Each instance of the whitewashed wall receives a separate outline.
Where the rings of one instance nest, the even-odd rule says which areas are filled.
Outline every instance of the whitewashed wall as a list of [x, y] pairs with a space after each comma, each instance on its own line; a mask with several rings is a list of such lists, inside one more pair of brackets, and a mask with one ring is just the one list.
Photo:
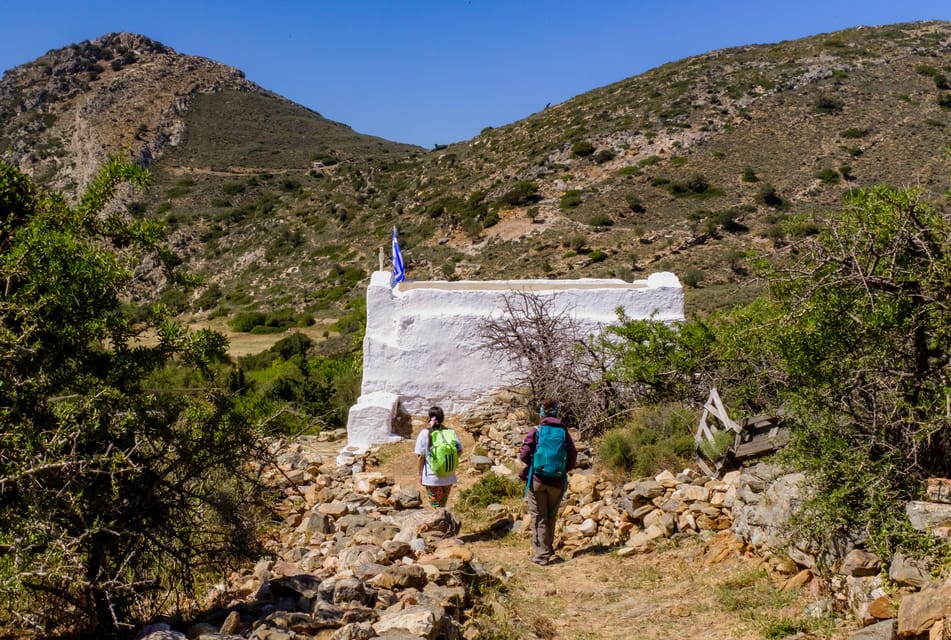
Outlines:
[[521, 289], [552, 300], [552, 312], [570, 311], [588, 332], [597, 332], [617, 319], [615, 310], [620, 306], [631, 319], [654, 318], [661, 321], [683, 320], [683, 289], [673, 273], [654, 273], [645, 280], [628, 283], [618, 279], [402, 282], [394, 286], [390, 271], [374, 272], [367, 293], [367, 327], [364, 345], [362, 396], [350, 412], [347, 437], [351, 445], [363, 446], [392, 440], [385, 417], [394, 415], [397, 398], [412, 415], [424, 414], [430, 405], [439, 405], [448, 413], [458, 413], [488, 392], [505, 386], [513, 380], [513, 372], [503, 369], [479, 347], [480, 325], [486, 317], [502, 313], [504, 296]]

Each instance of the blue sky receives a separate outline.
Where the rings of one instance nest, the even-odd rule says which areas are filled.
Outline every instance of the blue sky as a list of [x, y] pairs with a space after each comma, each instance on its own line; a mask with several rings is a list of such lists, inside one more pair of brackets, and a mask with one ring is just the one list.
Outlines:
[[951, 20], [951, 4], [946, 0], [793, 0], [775, 3], [764, 0], [689, 0], [657, 2], [638, 0], [306, 0], [110, 2], [68, 0], [5, 0], [0, 25], [0, 72], [33, 60], [48, 51], [117, 31], [139, 32], [182, 53], [207, 57], [243, 70], [249, 80], [364, 133], [427, 147], [471, 138], [488, 126], [501, 126], [595, 88], [636, 75], [667, 62], [721, 48], [794, 39], [851, 27], [935, 19]]

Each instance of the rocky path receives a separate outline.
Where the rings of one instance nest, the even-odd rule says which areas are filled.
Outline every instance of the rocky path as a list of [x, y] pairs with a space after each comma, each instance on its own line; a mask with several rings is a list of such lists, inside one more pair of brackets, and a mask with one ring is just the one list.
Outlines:
[[256, 565], [234, 573], [218, 592], [209, 592], [205, 611], [185, 629], [162, 625], [140, 630], [139, 640], [184, 640], [191, 638], [278, 640], [368, 640], [372, 638], [443, 640], [563, 640], [695, 638], [730, 640], [765, 638], [832, 639], [848, 638], [847, 630], [804, 623], [804, 612], [818, 597], [802, 587], [789, 588], [788, 577], [776, 573], [729, 530], [677, 534], [649, 547], [651, 551], [619, 553], [618, 546], [584, 543], [596, 539], [567, 534], [561, 563], [540, 567], [529, 563], [529, 534], [522, 501], [513, 497], [496, 509], [464, 510], [458, 501], [462, 492], [483, 477], [471, 458], [477, 449], [472, 435], [460, 428], [466, 447], [458, 484], [448, 504], [461, 523], [421, 504], [412, 439], [381, 447], [359, 468], [338, 467], [334, 462], [341, 443], [301, 437], [281, 447], [272, 480], [286, 495], [277, 510], [281, 520], [267, 546], [268, 552]]
[[[541, 567], [530, 562], [531, 547], [522, 505], [516, 501], [505, 506], [521, 511], [521, 520], [510, 534], [500, 538], [485, 535], [484, 525], [467, 522], [466, 513], [456, 508], [462, 524], [460, 535], [477, 560], [502, 567], [508, 577], [505, 588], [488, 596], [489, 605], [482, 614], [492, 619], [486, 623], [500, 632], [498, 637], [579, 640], [612, 639], [643, 640], [700, 637], [710, 640], [742, 640], [767, 637], [785, 620], [793, 623], [816, 597], [802, 589], [783, 591], [777, 587], [787, 576], [771, 575], [765, 560], [744, 551], [745, 546], [726, 532], [705, 543], [693, 535], [674, 540], [652, 552], [619, 557], [614, 549], [594, 547], [566, 554], [562, 563]], [[415, 482], [415, 461], [409, 441], [383, 447], [379, 469], [405, 487]], [[449, 500], [451, 509], [457, 505], [460, 492], [478, 481], [482, 474], [471, 471], [460, 473], [460, 481]], [[847, 638], [848, 631], [829, 629], [822, 634], [799, 634], [796, 638]], [[467, 452], [473, 451], [472, 436], [460, 429]]]

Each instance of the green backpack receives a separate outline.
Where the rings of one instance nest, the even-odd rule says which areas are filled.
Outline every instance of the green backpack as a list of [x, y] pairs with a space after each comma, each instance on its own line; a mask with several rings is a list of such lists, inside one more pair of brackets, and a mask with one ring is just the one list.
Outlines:
[[443, 477], [452, 475], [458, 467], [459, 458], [455, 435], [452, 431], [444, 428], [430, 430], [430, 447], [427, 461], [430, 469], [436, 476]]

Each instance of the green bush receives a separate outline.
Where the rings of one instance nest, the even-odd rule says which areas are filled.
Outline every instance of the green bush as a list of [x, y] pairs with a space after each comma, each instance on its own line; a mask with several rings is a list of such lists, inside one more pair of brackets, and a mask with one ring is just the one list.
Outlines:
[[601, 461], [606, 467], [615, 470], [628, 470], [633, 468], [637, 460], [635, 453], [634, 439], [628, 431], [623, 429], [615, 429], [604, 434], [597, 447], [597, 451]]
[[257, 311], [252, 312], [243, 312], [239, 313], [227, 323], [229, 327], [233, 332], [250, 332], [254, 327], [266, 324], [266, 316], [263, 312]]
[[584, 234], [578, 233], [571, 233], [563, 241], [563, 245], [572, 248], [575, 252], [579, 252], [583, 248], [586, 243], [586, 238]]
[[596, 447], [600, 460], [606, 467], [615, 471], [631, 472], [634, 477], [652, 476], [665, 469], [679, 468], [690, 464], [695, 448], [692, 432], [696, 429], [697, 412], [676, 402], [646, 406], [635, 414], [627, 425], [606, 431], [597, 442]]
[[490, 471], [485, 474], [478, 482], [460, 493], [458, 504], [464, 510], [470, 510], [477, 507], [483, 508], [491, 504], [500, 503], [509, 498], [520, 498], [524, 492], [524, 486], [522, 482], [513, 479]]
[[712, 192], [711, 186], [705, 177], [701, 174], [695, 174], [686, 181], [682, 182], [678, 181], [672, 182], [667, 185], [668, 192], [675, 197], [694, 196], [699, 196], [708, 194]]
[[826, 184], [836, 184], [840, 182], [840, 175], [835, 169], [829, 168], [823, 168], [816, 172], [815, 177], [819, 179]]
[[593, 160], [598, 164], [602, 164], [609, 161], [614, 159], [616, 155], [614, 151], [609, 149], [603, 149], [594, 154]]
[[759, 179], [754, 170], [750, 167], [745, 167], [742, 176], [742, 180], [749, 183], [758, 182]]
[[870, 133], [870, 129], [860, 128], [851, 127], [840, 132], [840, 137], [848, 139], [854, 139], [863, 138]]
[[688, 268], [684, 273], [681, 279], [685, 285], [691, 288], [697, 288], [702, 280], [705, 278], [705, 273], [699, 269], [693, 268]]
[[602, 262], [609, 257], [607, 253], [600, 250], [596, 250], [589, 253], [587, 257], [590, 263], [597, 263]]
[[605, 227], [613, 226], [614, 222], [610, 215], [605, 214], [596, 214], [587, 219], [588, 226]]
[[165, 305], [176, 315], [180, 313], [186, 309], [188, 305], [188, 296], [186, 292], [180, 288], [176, 287], [172, 287], [164, 290], [160, 296], [160, 301]]
[[766, 183], [762, 183], [756, 194], [756, 201], [760, 204], [768, 206], [773, 208], [780, 209], [788, 207], [788, 202], [780, 196], [773, 185]]
[[825, 114], [837, 113], [842, 111], [844, 104], [842, 101], [830, 96], [822, 95], [817, 98], [814, 104], [815, 111], [818, 113]]
[[560, 198], [559, 206], [564, 209], [575, 208], [583, 203], [582, 191], [578, 190], [568, 190]]
[[537, 183], [533, 181], [519, 181], [516, 185], [501, 195], [496, 202], [497, 205], [519, 206], [529, 204], [536, 202], [541, 198], [538, 195], [539, 188]]
[[645, 209], [641, 201], [640, 197], [632, 193], [627, 193], [624, 197], [627, 204], [630, 210], [635, 213], [643, 213]]
[[595, 148], [589, 141], [581, 141], [574, 143], [571, 149], [571, 154], [575, 157], [586, 157], [595, 153]]

